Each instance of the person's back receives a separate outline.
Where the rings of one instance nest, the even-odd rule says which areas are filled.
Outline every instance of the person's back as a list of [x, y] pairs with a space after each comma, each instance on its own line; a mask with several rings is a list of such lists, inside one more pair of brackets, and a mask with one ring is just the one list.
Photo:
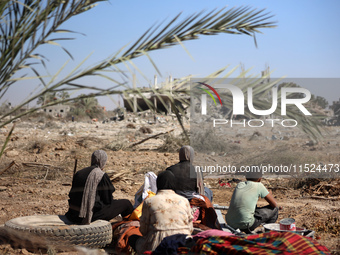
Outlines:
[[[143, 207], [146, 206], [149, 216], [149, 224], [144, 224], [148, 228], [147, 232], [151, 231], [161, 231], [165, 230], [167, 231], [172, 230], [172, 231], [190, 235], [191, 233], [190, 224], [188, 216], [191, 212], [190, 206], [188, 201], [186, 198], [176, 194], [173, 190], [160, 190], [157, 195], [146, 199], [144, 202]], [[147, 215], [142, 215], [143, 219]]]
[[[91, 172], [95, 167], [91, 166], [78, 171], [74, 176], [71, 189], [69, 193], [69, 199], [68, 201], [69, 205], [69, 209], [65, 216], [70, 220], [76, 223], [80, 224], [83, 219], [79, 217], [79, 213], [82, 203], [84, 193], [84, 189], [88, 177]], [[92, 212], [94, 213], [92, 221], [103, 216], [101, 210], [113, 203], [113, 199], [112, 194], [115, 190], [107, 174], [104, 173], [103, 177], [98, 184], [98, 188], [94, 191], [96, 192], [95, 199]], [[108, 215], [109, 219], [112, 216]]]
[[114, 200], [112, 194], [116, 190], [111, 182], [109, 177], [103, 170], [107, 160], [107, 155], [105, 151], [97, 150], [91, 155], [91, 166], [83, 169], [79, 171], [74, 175], [71, 189], [69, 193], [69, 209], [65, 215], [69, 220], [78, 224], [90, 224], [90, 222], [100, 219], [105, 220], [110, 220], [120, 214], [123, 216], [130, 214], [133, 210], [132, 204], [129, 200], [125, 199]]
[[198, 191], [197, 184], [197, 174], [195, 171], [194, 166], [189, 162], [191, 161], [182, 161], [178, 163], [167, 168], [166, 170], [170, 171], [175, 175], [176, 179], [176, 193], [179, 193], [185, 191], [197, 192]]
[[[239, 183], [234, 190], [228, 211], [226, 217], [227, 224], [236, 229], [249, 233], [259, 226], [263, 223], [272, 223], [276, 222], [278, 215], [278, 207], [276, 201], [272, 195], [264, 186], [261, 182], [262, 176], [262, 171], [256, 172], [250, 172], [246, 173], [246, 177], [247, 181]], [[259, 197], [264, 198], [268, 203], [268, 205], [263, 207], [257, 207], [257, 202]]]
[[176, 234], [190, 235], [193, 230], [193, 219], [189, 202], [187, 199], [179, 195], [174, 192], [176, 181], [175, 176], [169, 171], [162, 171], [157, 178], [157, 193], [155, 196], [145, 199], [143, 204], [142, 213], [140, 220], [140, 229], [139, 229], [143, 236], [132, 235], [129, 239], [130, 246], [139, 254], [141, 254], [146, 251], [154, 251], [164, 238]]
[[181, 196], [176, 194], [173, 190], [159, 190], [157, 195], [146, 199], [143, 205], [143, 213], [141, 217], [141, 222], [143, 222], [141, 225], [140, 230], [142, 234], [152, 238], [160, 239], [159, 242], [166, 236], [180, 233], [190, 235], [192, 231], [192, 218], [188, 217], [191, 215], [191, 211], [189, 203], [187, 199]]
[[[180, 195], [183, 196], [189, 200], [193, 198], [194, 194], [199, 194], [200, 192], [204, 192], [203, 181], [203, 176], [198, 182], [198, 175], [203, 173], [196, 173], [195, 168], [192, 164], [194, 156], [194, 151], [192, 147], [187, 145], [181, 147], [179, 151], [179, 163], [178, 163], [167, 168], [166, 170], [172, 172], [176, 178], [176, 185], [175, 192]], [[208, 198], [212, 201], [212, 196]]]
[[78, 219], [77, 220], [80, 209], [84, 190], [87, 178], [91, 171], [95, 168], [94, 166], [90, 166], [90, 167], [85, 168], [76, 172], [73, 178], [72, 185], [71, 189], [69, 193], [69, 199], [68, 201], [69, 205], [69, 209], [66, 215], [70, 220], [71, 218], [73, 222], [78, 222], [82, 220]]
[[250, 181], [244, 182], [239, 182], [232, 196], [226, 218], [227, 224], [236, 229], [246, 229], [254, 224], [255, 219], [254, 214], [256, 207], [257, 202], [259, 197], [264, 198], [269, 193], [262, 183]]

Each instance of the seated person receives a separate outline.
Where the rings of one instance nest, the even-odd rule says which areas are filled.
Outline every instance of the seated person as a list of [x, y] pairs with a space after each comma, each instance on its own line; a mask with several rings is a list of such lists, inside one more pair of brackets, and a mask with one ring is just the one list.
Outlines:
[[100, 219], [109, 221], [120, 214], [124, 217], [132, 213], [133, 207], [130, 201], [126, 199], [114, 200], [112, 194], [115, 190], [115, 189], [108, 176], [103, 170], [107, 160], [107, 155], [105, 151], [101, 150], [97, 150], [93, 152], [91, 160], [91, 166], [80, 170], [74, 175], [68, 201], [69, 205], [69, 210], [65, 215], [69, 220], [79, 224], [89, 224], [92, 222]]
[[157, 193], [155, 196], [145, 199], [143, 204], [142, 213], [140, 220], [140, 231], [143, 236], [132, 235], [129, 239], [130, 246], [140, 254], [146, 251], [154, 251], [164, 238], [176, 234], [182, 234], [191, 235], [193, 229], [193, 225], [190, 206], [187, 199], [175, 193], [174, 191], [176, 183], [176, 177], [169, 171], [162, 171], [157, 178]]
[[193, 194], [203, 194], [207, 196], [211, 202], [212, 201], [213, 195], [211, 190], [203, 186], [203, 177], [202, 172], [196, 172], [195, 168], [192, 164], [194, 157], [194, 149], [190, 146], [181, 146], [179, 153], [179, 160], [180, 162], [167, 168], [166, 170], [171, 171], [175, 175], [176, 179], [176, 187], [175, 191], [176, 193], [185, 197], [189, 200], [193, 199]]
[[[278, 207], [277, 203], [271, 193], [265, 187], [261, 182], [262, 172], [250, 172], [246, 174], [246, 180], [248, 181], [238, 183], [234, 191], [231, 199], [230, 204], [226, 217], [227, 224], [235, 229], [239, 229], [245, 233], [249, 233], [259, 226], [264, 223], [275, 223], [278, 217]], [[256, 205], [259, 197], [263, 198], [267, 201], [269, 205], [260, 208]]]

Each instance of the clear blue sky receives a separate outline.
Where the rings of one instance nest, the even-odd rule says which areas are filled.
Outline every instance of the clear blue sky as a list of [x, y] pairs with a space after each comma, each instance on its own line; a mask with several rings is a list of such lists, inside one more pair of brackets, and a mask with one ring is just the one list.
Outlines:
[[[340, 14], [340, 1], [336, 0], [247, 0], [230, 1], [214, 0], [170, 0], [150, 0], [146, 1], [116, 0], [110, 0], [109, 3], [103, 2], [92, 10], [76, 17], [65, 24], [65, 28], [86, 34], [86, 36], [77, 35], [75, 40], [61, 43], [74, 55], [75, 60], [70, 62], [67, 68], [71, 69], [92, 52], [90, 59], [86, 62], [86, 66], [108, 57], [125, 45], [135, 42], [148, 28], [157, 23], [170, 20], [181, 11], [183, 19], [189, 15], [202, 10], [210, 11], [214, 8], [248, 6], [259, 9], [264, 8], [275, 16], [271, 19], [277, 22], [277, 27], [272, 29], [262, 29], [263, 34], [257, 34], [258, 49], [254, 46], [254, 41], [250, 36], [221, 34], [216, 36], [207, 36], [195, 41], [185, 42], [186, 47], [194, 59], [190, 58], [181, 46], [153, 52], [151, 56], [164, 77], [158, 77], [158, 81], [164, 81], [167, 76], [178, 77], [186, 76], [191, 74], [201, 78], [229, 64], [230, 69], [242, 63], [246, 69], [252, 68], [251, 74], [258, 75], [268, 65], [273, 72], [272, 77], [305, 78], [339, 78], [336, 85], [323, 87], [321, 83], [311, 88], [311, 92], [325, 97], [331, 102], [340, 98]], [[50, 60], [48, 67], [51, 74], [57, 70], [68, 60], [68, 56], [56, 47], [44, 47], [43, 52]], [[151, 83], [156, 72], [148, 60], [144, 57], [133, 61], [146, 76], [148, 80], [139, 79], [139, 86], [147, 86]], [[9, 93], [6, 99], [14, 104], [19, 103], [31, 89], [25, 89], [37, 86], [37, 81], [27, 81], [24, 89], [17, 88]], [[113, 86], [101, 80], [87, 79], [86, 83], [106, 87]], [[107, 98], [99, 98], [100, 104], [110, 109], [115, 108], [112, 101]], [[25, 91], [22, 95], [19, 91]], [[235, 76], [239, 74], [237, 70]], [[124, 66], [120, 67], [125, 70]]]

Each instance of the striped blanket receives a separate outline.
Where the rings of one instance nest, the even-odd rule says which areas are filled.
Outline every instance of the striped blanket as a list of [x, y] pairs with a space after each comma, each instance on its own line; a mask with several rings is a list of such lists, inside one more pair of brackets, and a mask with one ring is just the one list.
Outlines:
[[305, 237], [292, 232], [280, 232], [270, 231], [272, 232], [262, 233], [257, 235], [253, 235], [245, 237], [231, 236], [214, 236], [197, 240], [196, 244], [191, 248], [190, 252], [186, 249], [183, 249], [180, 253], [184, 253], [188, 252], [198, 254], [257, 254], [294, 254], [298, 255], [305, 254], [311, 255], [322, 254], [331, 254], [325, 246], [321, 245], [311, 238]]
[[[216, 254], [220, 255], [229, 254], [259, 254], [263, 255], [272, 254], [286, 254], [293, 255], [307, 254], [309, 255], [324, 254], [331, 255], [328, 249], [311, 238], [302, 236], [291, 232], [280, 232], [270, 231], [272, 232], [262, 233], [257, 235], [253, 235], [245, 237], [233, 236], [213, 236], [206, 238], [201, 238], [197, 240], [195, 245], [191, 249], [187, 247], [181, 247], [177, 249], [177, 254]], [[152, 254], [151, 250], [149, 252], [143, 254]]]

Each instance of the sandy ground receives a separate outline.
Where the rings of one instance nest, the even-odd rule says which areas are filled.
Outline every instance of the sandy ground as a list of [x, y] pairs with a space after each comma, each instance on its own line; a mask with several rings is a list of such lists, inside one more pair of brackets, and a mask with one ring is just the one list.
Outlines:
[[[143, 182], [145, 173], [151, 171], [156, 173], [177, 162], [179, 154], [174, 150], [167, 152], [161, 151], [158, 147], [163, 146], [179, 148], [180, 145], [172, 145], [164, 134], [154, 139], [150, 139], [139, 145], [127, 148], [134, 143], [159, 133], [170, 131], [175, 137], [181, 134], [180, 126], [169, 117], [161, 119], [161, 123], [151, 124], [146, 120], [138, 119], [114, 123], [91, 123], [48, 121], [22, 121], [17, 123], [13, 134], [0, 163], [0, 225], [13, 218], [29, 215], [52, 214], [62, 215], [67, 211], [67, 201], [76, 160], [78, 170], [89, 165], [92, 152], [97, 149], [103, 149], [107, 151], [109, 159], [106, 169], [116, 189], [114, 198], [127, 198], [134, 204], [134, 195]], [[263, 182], [273, 193], [279, 204], [285, 207], [280, 212], [279, 219], [290, 217], [294, 218], [298, 227], [302, 227], [315, 231], [315, 239], [330, 249], [333, 254], [340, 254], [340, 178], [320, 178], [308, 179], [276, 178], [264, 178]], [[275, 160], [301, 163], [308, 159], [313, 159], [317, 162], [339, 163], [340, 154], [338, 133], [339, 127], [329, 128], [330, 133], [324, 141], [318, 144], [311, 144], [306, 136], [297, 132], [275, 142], [271, 139], [273, 134], [285, 136], [282, 132], [270, 129], [263, 130], [259, 133], [227, 130], [223, 132], [231, 150], [223, 154], [216, 152], [198, 155], [201, 161], [216, 162], [222, 159], [232, 165], [239, 166], [255, 159], [268, 157]], [[213, 204], [228, 205], [236, 182], [231, 182], [232, 178], [243, 179], [241, 175], [229, 176], [208, 174], [205, 178], [206, 184], [210, 186], [214, 194]], [[32, 254], [24, 249], [13, 249], [9, 244], [1, 244], [0, 254]], [[11, 125], [0, 130], [0, 140], [3, 145]], [[143, 133], [140, 127], [148, 128], [152, 133]], [[230, 185], [220, 186], [219, 180]], [[258, 204], [265, 204], [265, 200], [260, 200]], [[260, 146], [261, 141], [267, 142]]]

